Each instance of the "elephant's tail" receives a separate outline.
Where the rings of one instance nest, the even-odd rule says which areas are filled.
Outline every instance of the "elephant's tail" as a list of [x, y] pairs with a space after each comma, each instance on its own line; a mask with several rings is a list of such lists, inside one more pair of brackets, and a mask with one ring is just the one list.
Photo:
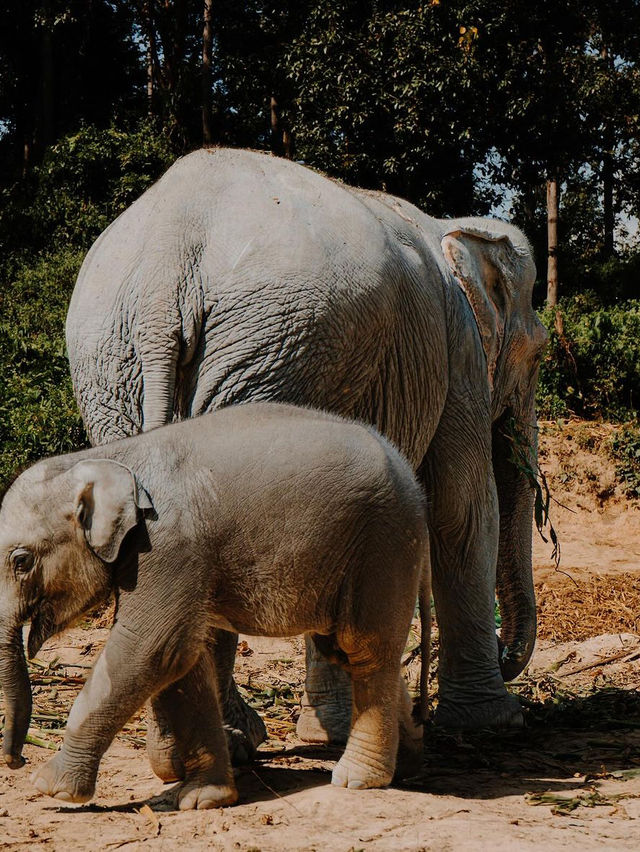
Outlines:
[[428, 546], [421, 578], [418, 597], [419, 609], [421, 621], [421, 638], [420, 642], [421, 652], [420, 691], [420, 701], [419, 710], [421, 723], [425, 726], [428, 718], [429, 676], [431, 653], [431, 630], [432, 626], [431, 609], [431, 571]]

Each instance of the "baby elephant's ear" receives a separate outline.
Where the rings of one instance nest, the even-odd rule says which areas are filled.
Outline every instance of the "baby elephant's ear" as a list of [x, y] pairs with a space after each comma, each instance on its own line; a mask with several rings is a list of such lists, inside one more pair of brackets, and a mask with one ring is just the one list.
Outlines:
[[76, 490], [75, 505], [75, 519], [82, 528], [89, 547], [99, 558], [108, 563], [115, 561], [118, 556], [122, 542], [126, 535], [138, 522], [140, 509], [153, 509], [150, 498], [137, 481], [133, 471], [124, 465], [109, 459], [98, 459], [79, 462], [71, 469]]

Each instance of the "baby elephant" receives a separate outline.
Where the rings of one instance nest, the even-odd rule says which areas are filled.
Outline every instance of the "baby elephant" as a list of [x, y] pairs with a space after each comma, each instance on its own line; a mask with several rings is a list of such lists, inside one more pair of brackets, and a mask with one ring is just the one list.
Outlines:
[[385, 786], [393, 778], [400, 736], [412, 747], [421, 747], [420, 729], [411, 720], [409, 699], [399, 668], [420, 582], [428, 601], [428, 546], [422, 492], [404, 458], [373, 429], [320, 412], [283, 405], [257, 403], [232, 407], [93, 449], [44, 460], [23, 473], [6, 493], [0, 511], [0, 681], [5, 693], [6, 717], [3, 751], [9, 767], [22, 766], [21, 751], [31, 714], [31, 698], [22, 642], [21, 624], [30, 619], [29, 656], [36, 654], [43, 642], [114, 590], [117, 601], [116, 618], [103, 651], [71, 710], [61, 751], [33, 774], [36, 789], [67, 802], [86, 802], [93, 796], [100, 759], [119, 730], [145, 701], [149, 701], [149, 752], [153, 768], [164, 780], [181, 779], [177, 797], [181, 809], [231, 805], [237, 798], [219, 706], [211, 640], [213, 628], [264, 636], [312, 635], [321, 651], [344, 665], [352, 677], [354, 698], [350, 737], [331, 778], [335, 785], [357, 788]]

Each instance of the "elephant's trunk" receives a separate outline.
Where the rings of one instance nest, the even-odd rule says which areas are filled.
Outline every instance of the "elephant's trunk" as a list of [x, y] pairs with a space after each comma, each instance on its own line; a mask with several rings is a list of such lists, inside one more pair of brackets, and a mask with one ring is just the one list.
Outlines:
[[32, 704], [32, 698], [28, 671], [23, 646], [21, 625], [3, 629], [0, 633], [0, 685], [4, 694], [4, 720], [3, 753], [6, 764], [13, 769], [17, 769], [24, 765], [24, 759], [21, 754], [30, 723]]
[[[500, 668], [505, 681], [512, 680], [524, 670], [533, 652], [536, 635], [536, 609], [532, 567], [532, 529], [534, 494], [529, 476], [512, 461], [512, 443], [505, 434], [506, 419], [512, 416], [510, 412], [493, 427], [493, 462], [500, 512], [500, 531], [497, 570], [497, 592], [502, 619], [501, 634], [499, 641]], [[529, 460], [532, 471], [537, 471], [537, 446], [533, 402], [524, 419], [517, 418], [518, 433], [525, 442], [524, 455]]]

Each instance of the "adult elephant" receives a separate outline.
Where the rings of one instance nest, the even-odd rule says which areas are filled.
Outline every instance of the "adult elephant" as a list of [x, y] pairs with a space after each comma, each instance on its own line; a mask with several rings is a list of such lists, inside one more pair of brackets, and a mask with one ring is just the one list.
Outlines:
[[[97, 239], [80, 271], [67, 318], [67, 341], [74, 387], [90, 439], [94, 445], [231, 404], [257, 400], [276, 400], [322, 408], [372, 423], [406, 453], [425, 486], [428, 498], [434, 589], [441, 641], [437, 721], [456, 729], [520, 723], [519, 706], [503, 685], [525, 667], [534, 646], [536, 619], [531, 567], [532, 491], [526, 478], [510, 461], [510, 448], [502, 427], [506, 418], [514, 418], [534, 446], [534, 399], [539, 359], [547, 337], [530, 304], [535, 268], [527, 239], [514, 226], [488, 219], [436, 220], [405, 201], [382, 193], [356, 190], [290, 161], [241, 150], [208, 149], [181, 159]], [[350, 700], [343, 674], [308, 648], [308, 675], [298, 731], [304, 740], [343, 740], [348, 730]], [[227, 724], [249, 750], [265, 736], [262, 724], [239, 698], [232, 676], [236, 637], [218, 633], [215, 649]], [[497, 585], [503, 619], [500, 653], [495, 633], [493, 599]], [[164, 735], [161, 719], [151, 738]]]

